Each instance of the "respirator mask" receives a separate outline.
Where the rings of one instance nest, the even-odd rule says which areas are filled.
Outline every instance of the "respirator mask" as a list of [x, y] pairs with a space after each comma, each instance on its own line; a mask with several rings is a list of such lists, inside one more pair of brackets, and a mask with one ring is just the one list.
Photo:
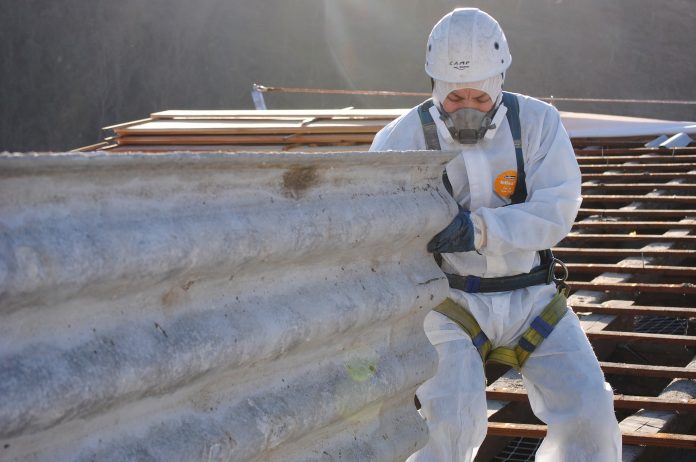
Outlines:
[[[443, 122], [454, 140], [462, 144], [474, 144], [481, 140], [489, 129], [495, 129], [505, 112], [497, 113], [501, 100], [502, 87], [504, 80], [504, 73], [499, 73], [480, 81], [464, 83], [454, 83], [433, 79], [433, 99], [440, 114], [440, 118]], [[449, 93], [464, 88], [470, 88], [482, 91], [489, 95], [494, 102], [493, 108], [488, 113], [469, 108], [463, 108], [451, 113], [445, 111], [442, 104], [446, 99]]]
[[440, 118], [444, 123], [454, 140], [462, 144], [475, 144], [483, 138], [489, 129], [495, 129], [496, 125], [492, 122], [498, 106], [496, 106], [488, 112], [482, 112], [478, 110], [470, 108], [463, 108], [451, 113], [447, 113], [440, 104], [438, 109], [440, 113]]

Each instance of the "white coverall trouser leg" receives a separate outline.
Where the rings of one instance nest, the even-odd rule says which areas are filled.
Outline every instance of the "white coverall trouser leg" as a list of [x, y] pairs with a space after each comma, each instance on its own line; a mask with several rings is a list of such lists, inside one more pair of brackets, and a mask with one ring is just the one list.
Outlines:
[[[523, 378], [534, 414], [548, 425], [548, 433], [536, 455], [536, 461], [552, 462], [613, 462], [621, 460], [621, 435], [613, 410], [613, 392], [606, 382], [593, 351], [574, 313], [568, 313], [556, 326], [553, 332], [528, 359], [522, 370]], [[467, 462], [473, 459], [486, 434], [487, 420], [484, 371], [481, 359], [469, 336], [456, 324], [440, 313], [433, 311], [426, 316], [424, 325], [426, 333], [438, 352], [439, 362], [437, 374], [418, 389], [417, 394], [422, 406], [421, 412], [427, 420], [430, 436], [428, 444], [409, 458], [407, 462]]]

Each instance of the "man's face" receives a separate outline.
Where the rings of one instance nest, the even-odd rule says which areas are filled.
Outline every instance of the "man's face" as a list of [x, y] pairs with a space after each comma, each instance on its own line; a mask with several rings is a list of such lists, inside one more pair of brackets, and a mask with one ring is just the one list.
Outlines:
[[466, 88], [450, 92], [447, 97], [442, 103], [442, 108], [448, 113], [453, 113], [460, 109], [468, 108], [477, 110], [481, 112], [488, 112], [493, 109], [494, 102], [487, 93], [480, 90]]

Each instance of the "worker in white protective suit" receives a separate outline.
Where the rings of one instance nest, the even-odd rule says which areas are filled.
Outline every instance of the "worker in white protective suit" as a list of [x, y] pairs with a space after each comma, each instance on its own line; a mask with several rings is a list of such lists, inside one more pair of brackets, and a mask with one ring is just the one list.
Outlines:
[[428, 40], [425, 69], [433, 83], [432, 99], [402, 115], [378, 133], [371, 147], [372, 151], [437, 149], [460, 152], [446, 167], [442, 181], [460, 207], [454, 221], [427, 244], [450, 281], [449, 299], [425, 316], [425, 332], [439, 354], [437, 374], [416, 390], [430, 433], [429, 442], [408, 461], [472, 461], [487, 432], [484, 361], [494, 360], [520, 369], [533, 411], [548, 427], [547, 435], [537, 452], [536, 461], [621, 461], [621, 436], [613, 410], [613, 395], [577, 317], [567, 308], [564, 287], [553, 267], [560, 263], [547, 251], [569, 232], [581, 202], [581, 177], [572, 146], [554, 107], [526, 96], [503, 92], [502, 86], [511, 58], [505, 36], [496, 20], [478, 9], [462, 8], [450, 12], [435, 25]]

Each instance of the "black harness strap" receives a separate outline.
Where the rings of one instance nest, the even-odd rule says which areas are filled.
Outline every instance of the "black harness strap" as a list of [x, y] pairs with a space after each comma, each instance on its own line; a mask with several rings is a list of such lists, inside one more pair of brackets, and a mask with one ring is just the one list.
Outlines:
[[418, 112], [421, 122], [426, 144], [428, 150], [441, 150], [436, 125], [429, 110], [434, 104], [432, 99], [428, 99], [418, 107]]
[[[429, 150], [441, 150], [436, 124], [429, 111], [430, 108], [434, 106], [432, 99], [428, 99], [418, 107], [418, 113], [421, 123], [426, 144], [426, 148]], [[451, 183], [448, 178], [446, 170], [444, 170], [442, 176], [442, 180], [446, 190], [453, 197], [453, 191]], [[433, 255], [438, 266], [442, 266], [442, 257], [440, 253], [434, 253]]]
[[556, 261], [549, 249], [539, 252], [541, 259], [539, 266], [535, 267], [528, 273], [511, 276], [483, 278], [475, 276], [463, 276], [449, 273], [445, 273], [451, 287], [470, 293], [484, 293], [509, 291], [532, 286], [545, 284], [549, 284], [556, 281], [554, 274], [554, 266]]
[[503, 92], [502, 100], [507, 109], [506, 115], [513, 139], [515, 149], [517, 169], [517, 176], [515, 189], [511, 197], [511, 204], [524, 203], [527, 197], [526, 181], [524, 167], [524, 160], [521, 139], [521, 128], [519, 114], [519, 106], [517, 98], [514, 94], [507, 92]]

